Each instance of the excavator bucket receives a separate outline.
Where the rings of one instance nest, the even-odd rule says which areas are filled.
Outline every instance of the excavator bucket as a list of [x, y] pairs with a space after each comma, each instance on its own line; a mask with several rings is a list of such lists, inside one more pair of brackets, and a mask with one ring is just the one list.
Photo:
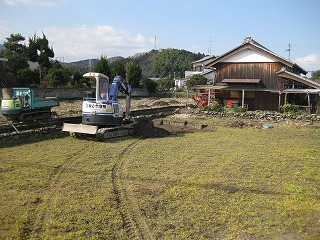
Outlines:
[[96, 134], [98, 130], [98, 126], [86, 125], [82, 124], [78, 124], [64, 123], [62, 130], [63, 131], [73, 133], [93, 134]]

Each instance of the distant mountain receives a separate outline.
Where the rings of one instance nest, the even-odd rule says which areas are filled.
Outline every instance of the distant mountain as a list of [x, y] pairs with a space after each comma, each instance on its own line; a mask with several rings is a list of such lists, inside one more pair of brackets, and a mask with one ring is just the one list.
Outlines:
[[[162, 77], [173, 76], [174, 74], [179, 77], [184, 77], [185, 71], [192, 70], [192, 62], [201, 59], [206, 55], [200, 53], [196, 54], [185, 50], [173, 49], [163, 49], [161, 50], [152, 50], [148, 52], [142, 53], [138, 53], [131, 57], [125, 58], [120, 56], [108, 58], [108, 63], [111, 64], [118, 60], [122, 60], [126, 63], [132, 60], [136, 61], [139, 65], [142, 71], [143, 76], [151, 77], [155, 76], [158, 77]], [[98, 59], [87, 59], [79, 61], [65, 64], [71, 68], [77, 69], [81, 68], [82, 69], [88, 70], [96, 65]]]
[[159, 52], [156, 50], [151, 50], [150, 52], [142, 53], [135, 54], [133, 57], [134, 60], [137, 61], [140, 66], [142, 70], [142, 75], [150, 77], [153, 76], [153, 66], [155, 62], [155, 58], [156, 56]]
[[[87, 60], [82, 60], [70, 63], [73, 65], [81, 66], [86, 67], [92, 65], [90, 66], [95, 66], [99, 59], [85, 59]], [[120, 59], [124, 59], [124, 58], [120, 56], [115, 56], [117, 57], [112, 57], [107, 59], [109, 64], [110, 64]]]
[[92, 65], [90, 66], [94, 66], [97, 63], [98, 59], [87, 59], [85, 60], [81, 60], [73, 62], [72, 62], [69, 64], [80, 66], [87, 66], [85, 67]]
[[182, 49], [175, 49], [167, 48], [169, 49], [154, 50], [144, 53], [138, 53], [131, 58], [138, 62], [142, 70], [142, 75], [150, 77], [158, 77], [162, 78], [171, 76], [172, 78], [175, 74], [176, 77], [184, 77], [185, 71], [192, 71], [192, 62], [201, 59], [206, 55], [200, 53], [196, 54]]
[[[118, 60], [123, 60], [125, 64], [132, 60], [136, 61], [139, 65], [142, 71], [142, 76], [153, 77], [158, 77], [162, 78], [170, 76], [183, 77], [186, 70], [187, 71], [192, 70], [192, 62], [201, 59], [206, 55], [200, 53], [196, 54], [185, 50], [179, 49], [162, 49], [160, 50], [152, 50], [148, 52], [135, 54], [134, 56], [125, 58], [120, 56], [112, 57], [107, 59], [109, 64], [110, 65]], [[100, 59], [86, 59], [82, 60], [73, 62], [59, 62], [65, 67], [71, 68], [72, 72], [79, 70], [84, 71], [92, 71], [99, 60]], [[0, 43], [0, 50], [5, 48]]]

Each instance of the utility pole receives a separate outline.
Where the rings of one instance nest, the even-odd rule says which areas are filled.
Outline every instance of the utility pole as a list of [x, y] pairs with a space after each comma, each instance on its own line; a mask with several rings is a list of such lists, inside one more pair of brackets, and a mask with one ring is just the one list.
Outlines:
[[291, 45], [290, 42], [288, 46], [289, 48], [285, 51], [288, 51], [289, 55], [289, 61], [291, 56], [290, 55], [291, 49]]

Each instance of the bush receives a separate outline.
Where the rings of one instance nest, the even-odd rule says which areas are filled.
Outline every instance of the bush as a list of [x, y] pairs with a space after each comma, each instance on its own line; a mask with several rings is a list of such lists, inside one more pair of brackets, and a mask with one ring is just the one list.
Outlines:
[[36, 69], [33, 70], [29, 68], [25, 68], [19, 71], [19, 75], [21, 80], [21, 84], [24, 86], [28, 86], [32, 84], [39, 84], [40, 82], [40, 78], [39, 71], [40, 70]]
[[246, 108], [239, 106], [241, 107], [236, 107], [232, 108], [234, 109], [234, 112], [241, 113], [246, 112]]
[[186, 81], [186, 83], [187, 87], [188, 85], [188, 88], [198, 85], [206, 85], [208, 80], [208, 79], [201, 75], [197, 74], [194, 75], [190, 77], [191, 78]]
[[301, 109], [300, 111], [299, 107], [293, 105], [286, 103], [288, 104], [285, 104], [280, 107], [281, 113], [293, 115], [299, 114], [301, 113]]
[[142, 85], [148, 89], [149, 93], [155, 93], [157, 88], [157, 83], [149, 78], [145, 77], [143, 77], [142, 80]]
[[215, 101], [209, 104], [210, 105], [205, 106], [205, 110], [217, 112], [223, 112], [224, 110], [225, 109], [221, 106], [220, 105], [218, 102]]

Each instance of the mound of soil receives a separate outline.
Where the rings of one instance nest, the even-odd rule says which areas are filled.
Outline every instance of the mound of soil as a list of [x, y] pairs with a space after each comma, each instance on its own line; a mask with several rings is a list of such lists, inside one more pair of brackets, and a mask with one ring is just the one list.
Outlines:
[[176, 100], [171, 100], [167, 103], [174, 105], [175, 104], [180, 104], [180, 102]]
[[153, 122], [149, 119], [143, 119], [145, 120], [140, 120], [133, 125], [134, 129], [134, 135], [140, 138], [158, 138], [165, 137], [170, 135], [170, 132], [164, 129], [165, 128], [156, 127]]
[[168, 102], [164, 101], [157, 101], [153, 103], [152, 102], [152, 106], [169, 106], [170, 104]]

